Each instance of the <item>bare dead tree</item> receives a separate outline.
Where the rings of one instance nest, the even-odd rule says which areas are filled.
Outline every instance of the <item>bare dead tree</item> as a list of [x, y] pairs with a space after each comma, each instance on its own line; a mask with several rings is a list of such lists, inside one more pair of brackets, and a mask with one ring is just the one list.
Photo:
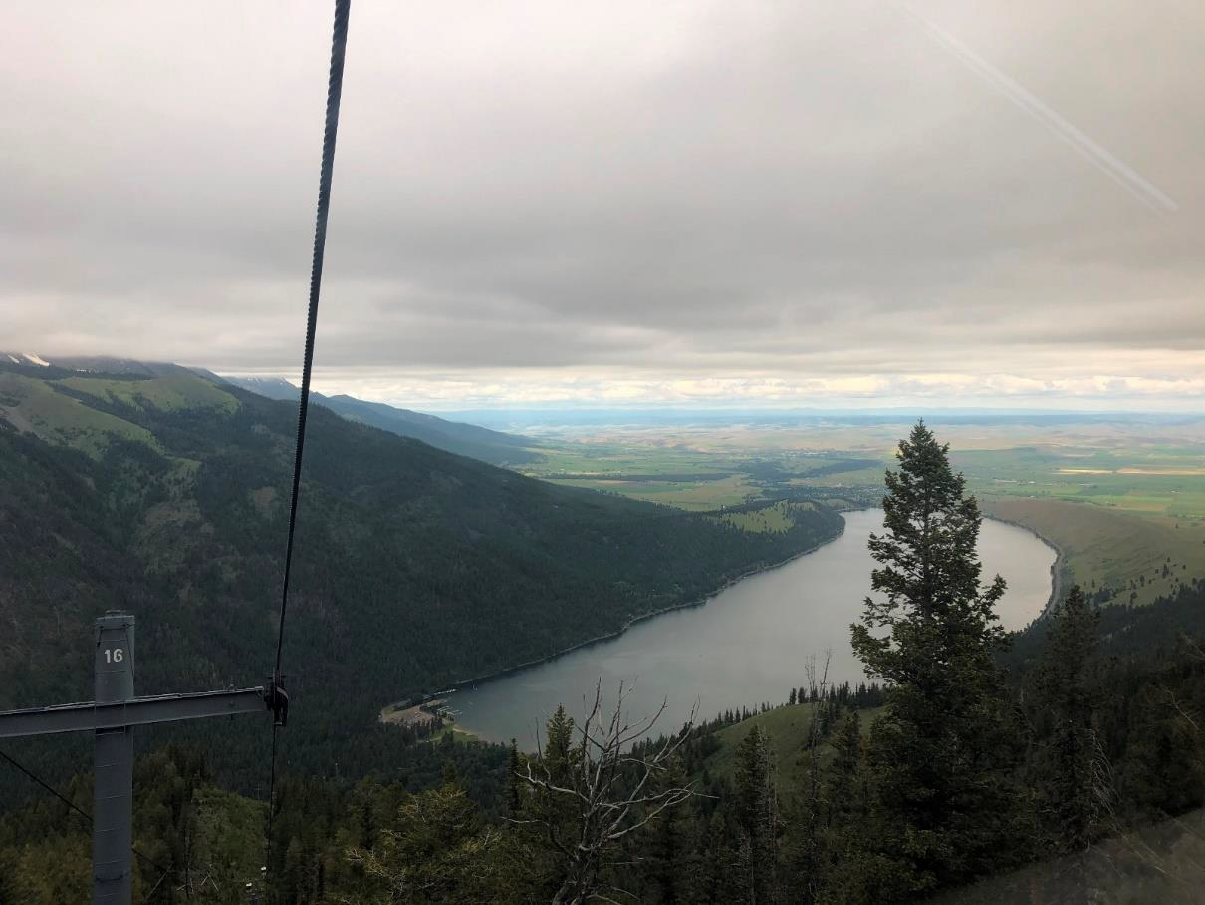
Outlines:
[[609, 853], [619, 841], [695, 795], [693, 783], [662, 788], [658, 780], [665, 775], [673, 757], [688, 738], [697, 714], [697, 702], [683, 730], [638, 753], [632, 747], [645, 740], [666, 709], [665, 699], [653, 715], [633, 723], [623, 714], [627, 694], [621, 682], [613, 710], [604, 714], [600, 680], [590, 712], [576, 729], [580, 736], [567, 775], [556, 781], [542, 751], [528, 759], [518, 775], [535, 791], [566, 802], [578, 818], [567, 827], [548, 817], [513, 822], [541, 825], [551, 845], [562, 858], [564, 878], [552, 901], [556, 905], [579, 905], [591, 901], [616, 902], [605, 894], [602, 874]]

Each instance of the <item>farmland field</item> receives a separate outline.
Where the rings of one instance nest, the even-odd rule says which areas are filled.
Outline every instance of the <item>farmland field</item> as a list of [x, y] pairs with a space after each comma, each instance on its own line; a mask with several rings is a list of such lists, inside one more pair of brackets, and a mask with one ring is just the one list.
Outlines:
[[[939, 437], [951, 445], [952, 459], [989, 514], [1036, 531], [1064, 552], [1063, 577], [1080, 583], [1101, 602], [1143, 605], [1205, 574], [1205, 419], [1192, 417], [1049, 415], [995, 417], [938, 416], [930, 420]], [[844, 509], [874, 505], [883, 492], [882, 472], [893, 463], [896, 440], [908, 431], [911, 418], [794, 416], [749, 415], [665, 418], [665, 423], [624, 423], [561, 427], [543, 432], [545, 462], [523, 468], [526, 473], [552, 481], [698, 511], [717, 511], [778, 501], [817, 501]], [[772, 506], [752, 513], [726, 515], [730, 523], [746, 530], [773, 530], [776, 517]]]

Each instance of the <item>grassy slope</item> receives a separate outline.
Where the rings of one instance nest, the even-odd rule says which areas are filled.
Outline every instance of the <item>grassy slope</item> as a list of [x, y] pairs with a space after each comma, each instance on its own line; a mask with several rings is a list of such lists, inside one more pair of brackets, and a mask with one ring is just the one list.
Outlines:
[[[781, 705], [721, 730], [716, 734], [722, 746], [708, 758], [706, 764], [712, 775], [732, 776], [736, 768], [736, 754], [739, 744], [757, 725], [770, 733], [778, 775], [778, 788], [783, 795], [788, 797], [801, 793], [806, 777], [802, 758], [812, 720], [813, 708], [810, 703], [791, 705]], [[864, 730], [880, 711], [877, 707], [858, 711]], [[821, 749], [822, 753], [829, 749], [825, 744]]]
[[1129, 603], [1131, 580], [1136, 583], [1134, 604], [1144, 605], [1161, 596], [1172, 596], [1183, 582], [1205, 573], [1205, 531], [1186, 523], [1138, 515], [1088, 504], [1055, 499], [1017, 498], [986, 499], [983, 506], [989, 515], [1029, 527], [1050, 540], [1065, 554], [1071, 578], [1090, 591], [1105, 587], [1121, 589], [1112, 602]]
[[95, 398], [100, 401], [130, 406], [140, 409], [154, 408], [167, 412], [198, 408], [209, 408], [229, 413], [237, 409], [239, 404], [235, 397], [208, 381], [198, 379], [192, 373], [182, 372], [144, 380], [110, 379], [91, 377], [72, 377], [57, 381], [57, 385]]
[[97, 457], [108, 445], [111, 437], [141, 442], [157, 448], [155, 440], [149, 432], [123, 419], [90, 407], [71, 397], [55, 391], [49, 383], [12, 372], [0, 371], [0, 415], [19, 430], [32, 433], [46, 441], [70, 446]]

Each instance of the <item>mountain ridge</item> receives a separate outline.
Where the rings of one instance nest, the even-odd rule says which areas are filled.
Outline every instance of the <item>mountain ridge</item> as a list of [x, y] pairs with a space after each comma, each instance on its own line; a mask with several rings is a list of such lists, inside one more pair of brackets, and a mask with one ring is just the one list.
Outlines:
[[[787, 531], [747, 533], [707, 516], [541, 481], [350, 420], [321, 405], [311, 409], [285, 655], [295, 707], [290, 719], [292, 763], [318, 768], [336, 737], [346, 769], [362, 774], [389, 768], [399, 757], [375, 723], [381, 704], [554, 654], [588, 638], [613, 632], [634, 617], [705, 596], [738, 574], [777, 563], [841, 531], [841, 516], [821, 506], [800, 514]], [[159, 375], [86, 373], [0, 361], [0, 492], [0, 620], [18, 627], [0, 638], [0, 708], [85, 699], [91, 692], [91, 619], [108, 609], [131, 610], [139, 620], [139, 694], [262, 683], [274, 648], [297, 408], [171, 365], [149, 368]], [[241, 789], [252, 783], [260, 753], [234, 724], [193, 737], [217, 753], [218, 772]]]
[[[544, 457], [534, 449], [540, 442], [531, 438], [497, 431], [467, 423], [451, 421], [432, 415], [381, 403], [364, 400], [345, 394], [330, 396], [311, 392], [311, 400], [327, 407], [343, 416], [399, 435], [414, 438], [446, 451], [468, 456], [497, 465], [518, 465], [542, 461]], [[283, 378], [240, 377], [214, 374], [219, 379], [272, 399], [290, 401], [299, 399], [300, 389]]]

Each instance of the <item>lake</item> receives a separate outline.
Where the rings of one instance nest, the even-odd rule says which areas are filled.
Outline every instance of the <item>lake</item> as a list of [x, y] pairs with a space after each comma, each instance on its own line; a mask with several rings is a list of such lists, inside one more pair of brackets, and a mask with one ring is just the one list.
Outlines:
[[[490, 741], [517, 739], [523, 748], [535, 748], [535, 731], [561, 702], [577, 717], [600, 677], [612, 700], [621, 679], [631, 690], [626, 709], [633, 720], [654, 712], [665, 697], [669, 703], [657, 729], [679, 729], [698, 700], [700, 718], [710, 719], [726, 708], [785, 702], [791, 686], [808, 685], [807, 663], [815, 655], [821, 664], [830, 650], [829, 680], [858, 682], [864, 675], [849, 646], [849, 625], [859, 617], [874, 563], [865, 546], [870, 533], [882, 528], [882, 511], [875, 509], [843, 513], [847, 525], [841, 538], [781, 567], [743, 579], [699, 606], [676, 610], [636, 624], [616, 638], [592, 644], [540, 665], [448, 695], [447, 699], [460, 727]], [[985, 519], [978, 544], [986, 581], [999, 572], [1010, 585], [997, 610], [1005, 629], [1022, 629], [1042, 612], [1050, 595], [1055, 551], [1033, 534], [1015, 526]]]

